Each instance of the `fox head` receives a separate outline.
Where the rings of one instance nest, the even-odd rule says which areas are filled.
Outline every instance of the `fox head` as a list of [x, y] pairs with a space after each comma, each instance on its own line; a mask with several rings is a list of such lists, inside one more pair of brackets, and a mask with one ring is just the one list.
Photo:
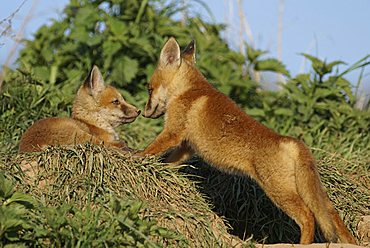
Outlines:
[[191, 41], [181, 54], [180, 47], [174, 38], [170, 38], [165, 44], [161, 51], [159, 61], [157, 67], [152, 76], [148, 85], [148, 90], [149, 98], [145, 107], [144, 113], [144, 117], [151, 118], [158, 118], [166, 112], [167, 105], [170, 100], [185, 91], [191, 86], [188, 82], [194, 68], [195, 60], [195, 42]]
[[106, 86], [101, 73], [97, 66], [93, 66], [83, 85], [79, 88], [73, 107], [72, 117], [86, 121], [93, 125], [96, 125], [105, 129], [114, 128], [121, 124], [133, 122], [140, 113], [140, 111], [134, 106], [126, 102], [117, 89], [111, 86]]

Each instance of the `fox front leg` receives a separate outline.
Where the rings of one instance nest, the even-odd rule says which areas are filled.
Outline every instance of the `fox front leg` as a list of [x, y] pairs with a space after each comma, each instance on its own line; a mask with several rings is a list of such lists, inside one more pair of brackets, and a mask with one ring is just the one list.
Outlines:
[[173, 150], [165, 160], [166, 163], [171, 163], [176, 165], [180, 165], [181, 164], [190, 158], [195, 153], [194, 151], [186, 141], [183, 141], [180, 146], [176, 147], [174, 151]]
[[172, 148], [176, 147], [177, 146], [181, 144], [182, 138], [180, 134], [173, 132], [170, 131], [165, 129], [157, 137], [145, 150], [137, 154], [138, 156], [151, 155], [160, 155]]
[[121, 140], [122, 141], [118, 141], [112, 144], [112, 146], [120, 150], [120, 151], [133, 153], [136, 152], [136, 151], [128, 146], [126, 142]]

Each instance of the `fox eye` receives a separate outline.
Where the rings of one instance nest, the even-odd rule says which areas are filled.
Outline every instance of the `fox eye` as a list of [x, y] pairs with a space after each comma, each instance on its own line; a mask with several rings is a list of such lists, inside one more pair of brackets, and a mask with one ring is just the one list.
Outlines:
[[115, 105], [119, 105], [120, 103], [121, 102], [117, 99], [116, 99], [111, 102]]

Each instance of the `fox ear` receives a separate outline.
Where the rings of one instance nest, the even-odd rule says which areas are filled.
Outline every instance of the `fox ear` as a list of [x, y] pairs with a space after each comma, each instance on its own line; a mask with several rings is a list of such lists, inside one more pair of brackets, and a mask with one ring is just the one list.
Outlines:
[[176, 38], [171, 37], [165, 44], [161, 51], [160, 55], [159, 64], [161, 67], [168, 66], [175, 66], [179, 67], [181, 65], [180, 48], [178, 44], [175, 39]]
[[103, 91], [105, 88], [105, 86], [103, 78], [101, 73], [99, 69], [96, 65], [94, 65], [89, 74], [85, 82], [85, 87], [87, 87], [89, 89], [90, 95], [95, 96], [99, 93]]
[[183, 51], [181, 57], [187, 61], [192, 63], [195, 64], [196, 62], [195, 55], [196, 47], [195, 40], [192, 40], [186, 47]]

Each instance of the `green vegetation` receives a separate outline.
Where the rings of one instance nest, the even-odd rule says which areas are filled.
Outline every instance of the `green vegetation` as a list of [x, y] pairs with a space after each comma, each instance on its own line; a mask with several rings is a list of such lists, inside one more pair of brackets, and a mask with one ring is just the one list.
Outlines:
[[[69, 203], [64, 203], [53, 208], [38, 203], [34, 198], [27, 194], [17, 192], [13, 192], [12, 181], [0, 174], [1, 191], [6, 194], [1, 195], [0, 225], [1, 229], [0, 236], [0, 240], [2, 244], [6, 244], [49, 247], [51, 246], [62, 247], [101, 247], [106, 246], [159, 247], [160, 243], [173, 241], [180, 246], [185, 244], [181, 236], [164, 228], [158, 227], [155, 222], [146, 217], [140, 217], [143, 210], [143, 204], [139, 201], [125, 201], [110, 197], [110, 201], [104, 205], [95, 206], [88, 203], [83, 209]], [[103, 195], [100, 197], [108, 197]]]
[[[360, 215], [370, 215], [370, 116], [369, 105], [363, 111], [355, 108], [358, 87], [344, 78], [352, 70], [363, 70], [369, 63], [370, 54], [349, 67], [340, 61], [326, 62], [307, 54], [301, 54], [312, 63], [312, 71], [292, 77], [282, 63], [272, 58], [265, 58], [267, 52], [248, 47], [245, 56], [231, 50], [220, 37], [223, 26], [206, 23], [199, 16], [188, 18], [186, 25], [172, 17], [181, 10], [176, 1], [96, 0], [71, 0], [60, 19], [40, 28], [33, 39], [28, 41], [18, 59], [18, 68], [7, 73], [0, 96], [0, 243], [20, 246], [89, 247], [120, 246], [143, 247], [182, 247], [186, 246], [209, 247], [215, 245], [229, 247], [232, 242], [226, 230], [246, 240], [252, 235], [256, 242], [298, 242], [300, 229], [292, 221], [273, 205], [256, 184], [247, 178], [218, 172], [195, 157], [189, 162], [192, 166], [174, 167], [162, 164], [156, 158], [138, 159], [102, 148], [88, 145], [74, 148], [51, 148], [42, 153], [21, 155], [16, 154], [20, 136], [35, 120], [49, 116], [68, 116], [75, 92], [93, 64], [98, 65], [108, 82], [119, 88], [128, 101], [142, 109], [147, 98], [146, 84], [155, 66], [161, 48], [168, 36], [175, 36], [183, 47], [193, 38], [197, 43], [197, 65], [212, 84], [233, 99], [248, 113], [266, 125], [281, 133], [302, 139], [310, 146], [317, 160], [323, 183], [336, 207], [353, 233]], [[161, 131], [163, 121], [138, 118], [134, 123], [121, 127], [121, 135], [133, 148], [142, 149]], [[285, 82], [279, 91], [263, 90], [253, 75], [265, 71], [279, 72], [285, 76]], [[41, 168], [35, 182], [21, 172], [19, 167], [26, 162], [37, 161]], [[322, 240], [319, 231], [316, 240]]]

